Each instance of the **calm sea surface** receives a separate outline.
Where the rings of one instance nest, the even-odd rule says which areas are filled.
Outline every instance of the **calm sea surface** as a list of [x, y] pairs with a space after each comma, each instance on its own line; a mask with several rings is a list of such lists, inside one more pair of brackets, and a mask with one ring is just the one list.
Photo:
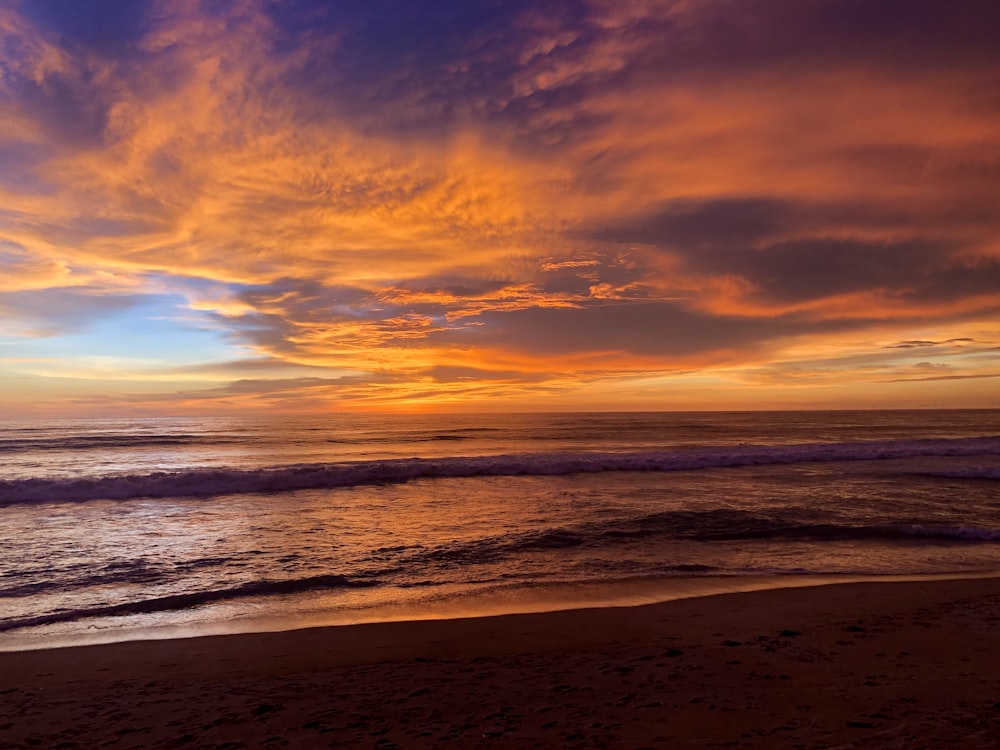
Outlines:
[[526, 610], [594, 601], [632, 601], [717, 590], [880, 575], [965, 574], [1000, 570], [1000, 411], [959, 411], [580, 414], [389, 416], [330, 415], [270, 422], [211, 418], [0, 422], [0, 650], [78, 642], [484, 611]]

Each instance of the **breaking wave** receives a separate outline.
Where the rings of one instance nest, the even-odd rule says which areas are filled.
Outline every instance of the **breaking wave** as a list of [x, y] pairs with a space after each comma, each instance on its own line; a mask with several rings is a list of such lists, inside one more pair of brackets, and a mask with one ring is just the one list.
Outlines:
[[776, 446], [744, 446], [661, 452], [585, 453], [538, 453], [437, 458], [390, 459], [372, 461], [283, 466], [260, 469], [205, 469], [81, 478], [35, 478], [0, 480], [0, 506], [24, 503], [178, 497], [201, 497], [241, 493], [265, 493], [401, 482], [424, 478], [459, 478], [479, 476], [546, 476], [593, 472], [654, 471], [662, 472], [748, 466], [929, 457], [1000, 455], [1000, 437], [813, 444]]

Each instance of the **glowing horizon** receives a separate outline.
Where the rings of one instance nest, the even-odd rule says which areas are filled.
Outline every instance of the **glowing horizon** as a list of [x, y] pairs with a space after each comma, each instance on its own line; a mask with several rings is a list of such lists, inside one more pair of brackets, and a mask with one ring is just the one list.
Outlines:
[[0, 3], [0, 417], [344, 411], [450, 411], [1000, 407], [1000, 107], [986, 95], [1000, 84], [1000, 17], [993, 3], [875, 2], [587, 1], [549, 4], [392, 2], [348, 7], [310, 0], [107, 2], [87, 7], [61, 0]]

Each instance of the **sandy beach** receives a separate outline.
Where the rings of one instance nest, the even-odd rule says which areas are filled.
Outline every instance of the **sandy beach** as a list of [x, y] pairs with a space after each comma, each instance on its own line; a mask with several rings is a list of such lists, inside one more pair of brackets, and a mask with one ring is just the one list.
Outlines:
[[721, 595], [652, 605], [436, 621], [372, 624], [280, 632], [140, 642], [0, 654], [0, 748], [164, 748], [477, 747], [510, 748], [609, 747], [996, 748], [1000, 741], [1000, 578], [927, 582], [863, 583]]

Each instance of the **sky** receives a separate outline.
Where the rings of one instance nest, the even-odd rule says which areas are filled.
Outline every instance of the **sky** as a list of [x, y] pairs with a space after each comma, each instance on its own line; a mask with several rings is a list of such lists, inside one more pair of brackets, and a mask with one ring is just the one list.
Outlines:
[[327, 412], [1000, 407], [1000, 10], [994, 0], [290, 0], [0, 0], [0, 417], [322, 413]]

